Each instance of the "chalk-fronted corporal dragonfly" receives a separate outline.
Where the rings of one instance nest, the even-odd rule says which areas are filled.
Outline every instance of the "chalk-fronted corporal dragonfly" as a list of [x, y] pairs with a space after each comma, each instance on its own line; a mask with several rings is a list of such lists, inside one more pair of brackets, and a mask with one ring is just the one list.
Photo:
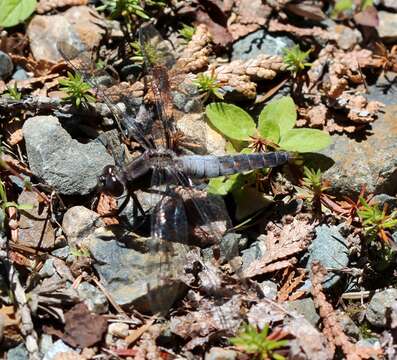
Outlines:
[[[162, 196], [151, 214], [150, 252], [147, 265], [157, 274], [157, 283], [148, 285], [149, 300], [154, 311], [168, 310], [175, 300], [173, 288], [177, 283], [174, 277], [181, 277], [184, 265], [189, 259], [188, 254], [192, 244], [190, 240], [188, 218], [184, 198], [177, 190], [182, 186], [191, 196], [195, 216], [200, 217], [200, 223], [210, 222], [211, 216], [194, 198], [193, 184], [198, 180], [208, 179], [258, 169], [276, 167], [285, 163], [291, 158], [288, 152], [277, 152], [242, 154], [218, 156], [214, 155], [184, 155], [172, 146], [175, 133], [175, 125], [172, 118], [172, 98], [167, 66], [159, 62], [153, 62], [147, 51], [153, 32], [151, 25], [140, 28], [139, 39], [150, 83], [150, 89], [154, 98], [154, 118], [146, 118], [151, 125], [140, 123], [113, 104], [109, 102], [111, 110], [128, 135], [141, 145], [143, 153], [121, 167], [106, 166], [99, 180], [101, 191], [117, 197], [128, 191], [151, 188], [161, 192]], [[219, 241], [222, 234], [210, 224], [211, 236]]]

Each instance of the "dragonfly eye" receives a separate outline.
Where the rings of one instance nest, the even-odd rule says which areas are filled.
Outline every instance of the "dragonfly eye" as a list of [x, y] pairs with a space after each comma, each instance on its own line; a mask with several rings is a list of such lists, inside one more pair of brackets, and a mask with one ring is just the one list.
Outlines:
[[117, 197], [122, 195], [124, 191], [124, 185], [117, 176], [115, 171], [115, 167], [111, 165], [107, 165], [103, 170], [102, 175], [99, 176], [98, 183], [99, 190], [104, 193], [110, 195]]

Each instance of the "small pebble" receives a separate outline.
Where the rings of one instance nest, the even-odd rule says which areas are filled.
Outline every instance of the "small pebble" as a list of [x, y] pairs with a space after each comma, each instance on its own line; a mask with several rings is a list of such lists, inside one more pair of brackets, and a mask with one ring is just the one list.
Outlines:
[[111, 323], [108, 328], [108, 333], [116, 337], [123, 338], [127, 336], [128, 336], [129, 325], [125, 323]]
[[0, 80], [4, 80], [12, 74], [13, 68], [13, 64], [11, 59], [9, 56], [9, 55], [2, 51], [0, 51]]

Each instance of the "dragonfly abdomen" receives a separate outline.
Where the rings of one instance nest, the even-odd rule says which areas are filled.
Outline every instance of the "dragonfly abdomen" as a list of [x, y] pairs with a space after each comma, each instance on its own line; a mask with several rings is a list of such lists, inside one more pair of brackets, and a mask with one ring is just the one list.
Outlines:
[[275, 167], [286, 163], [290, 158], [290, 154], [287, 152], [270, 152], [264, 153], [243, 154], [222, 156], [208, 155], [196, 155], [182, 156], [177, 158], [177, 166], [188, 176], [196, 178], [210, 178], [233, 174], [246, 171], [268, 167]]

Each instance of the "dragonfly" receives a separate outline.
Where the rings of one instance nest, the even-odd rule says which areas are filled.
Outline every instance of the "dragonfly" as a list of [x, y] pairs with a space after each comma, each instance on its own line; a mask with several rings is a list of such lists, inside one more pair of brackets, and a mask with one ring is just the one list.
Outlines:
[[[213, 224], [214, 214], [210, 206], [206, 207], [196, 199], [195, 184], [199, 181], [259, 169], [276, 167], [284, 164], [291, 160], [291, 154], [283, 151], [260, 153], [225, 155], [210, 155], [182, 154], [174, 139], [178, 137], [173, 111], [171, 84], [169, 73], [170, 56], [153, 56], [151, 45], [157, 35], [152, 24], [145, 24], [139, 30], [139, 41], [149, 82], [148, 89], [154, 97], [153, 112], [143, 104], [141, 115], [133, 116], [128, 115], [108, 100], [107, 104], [126, 135], [140, 144], [143, 152], [122, 166], [107, 165], [99, 178], [99, 191], [117, 198], [128, 192], [135, 200], [134, 192], [138, 190], [153, 190], [159, 199], [151, 212], [150, 231], [148, 246], [147, 266], [154, 272], [156, 281], [147, 283], [148, 301], [153, 313], [167, 314], [181, 292], [176, 291], [176, 287], [183, 287], [182, 275], [186, 266], [196, 262], [205, 269], [209, 283], [213, 282], [212, 288], [220, 286], [217, 275], [211, 266], [206, 265], [199, 254], [191, 233], [189, 223], [193, 215], [197, 222], [205, 225], [208, 237], [218, 246], [224, 232]], [[187, 209], [186, 202], [187, 197], [192, 206]], [[212, 289], [213, 294], [218, 292]]]

